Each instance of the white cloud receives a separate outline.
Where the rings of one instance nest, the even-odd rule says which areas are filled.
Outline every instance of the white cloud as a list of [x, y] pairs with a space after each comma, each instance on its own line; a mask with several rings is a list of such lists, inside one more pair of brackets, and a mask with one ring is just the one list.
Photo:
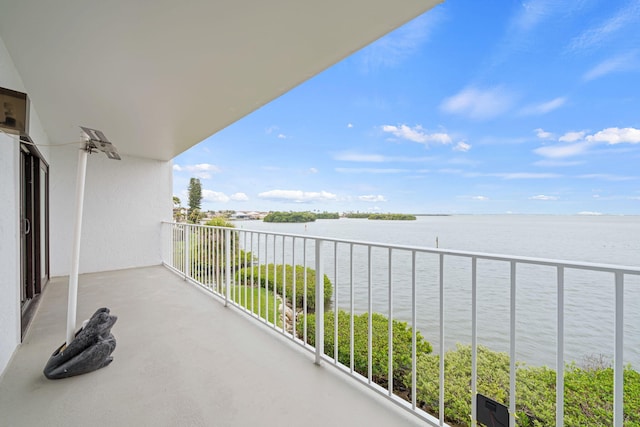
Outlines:
[[265, 133], [270, 134], [278, 130], [279, 128], [278, 126], [274, 125], [271, 126], [265, 129]]
[[584, 161], [572, 161], [554, 160], [550, 160], [546, 159], [544, 160], [540, 160], [533, 163], [535, 166], [544, 167], [566, 167], [579, 165], [584, 163]]
[[231, 195], [230, 198], [235, 201], [248, 201], [249, 199], [249, 198], [246, 194], [241, 192], [238, 192]]
[[390, 133], [399, 138], [408, 140], [419, 143], [426, 144], [433, 143], [448, 144], [452, 142], [451, 138], [448, 134], [440, 132], [434, 133], [428, 133], [419, 125], [413, 127], [413, 128], [403, 124], [399, 126], [387, 125], [382, 125], [382, 130], [385, 132]]
[[497, 117], [510, 109], [514, 101], [514, 95], [501, 86], [497, 86], [491, 88], [481, 89], [470, 87], [464, 89], [457, 94], [445, 99], [441, 104], [440, 109], [449, 113], [463, 115], [478, 120], [483, 120]]
[[[480, 174], [480, 176], [492, 176], [500, 178], [507, 180], [522, 179], [545, 179], [558, 178], [562, 176], [555, 173], [540, 173], [518, 172], [514, 173], [496, 173]], [[466, 174], [472, 177], [478, 175], [474, 174]]]
[[522, 8], [513, 20], [513, 26], [521, 31], [526, 31], [530, 30], [538, 24], [548, 13], [548, 9], [551, 2], [547, 0], [534, 0], [521, 3]]
[[347, 128], [353, 128], [354, 127], [352, 123], [348, 123], [347, 126]]
[[538, 138], [543, 139], [552, 139], [555, 137], [554, 134], [543, 130], [542, 128], [536, 128], [535, 131]]
[[566, 101], [566, 97], [559, 97], [543, 103], [531, 105], [525, 107], [521, 110], [520, 114], [525, 115], [539, 115], [546, 114], [564, 105]]
[[434, 159], [430, 157], [417, 157], [395, 156], [386, 156], [378, 154], [353, 152], [349, 151], [336, 153], [333, 157], [334, 160], [342, 161], [359, 162], [381, 163], [386, 162], [428, 162]]
[[639, 177], [629, 176], [624, 176], [609, 174], [599, 173], [594, 174], [589, 174], [579, 175], [578, 178], [587, 179], [599, 179], [609, 181], [624, 181], [637, 180]]
[[360, 201], [371, 202], [386, 202], [386, 200], [384, 196], [380, 195], [362, 195], [357, 197]]
[[539, 147], [534, 150], [535, 153], [545, 157], [552, 158], [560, 158], [573, 156], [581, 154], [586, 151], [590, 144], [585, 142], [578, 143], [567, 145], [560, 145]]
[[559, 142], [567, 142], [570, 144], [561, 144], [544, 146], [534, 149], [535, 153], [548, 158], [561, 158], [579, 155], [585, 153], [591, 148], [601, 144], [615, 145], [618, 144], [640, 144], [640, 129], [630, 127], [622, 128], [613, 127], [607, 128], [590, 135], [585, 131], [575, 131], [567, 132], [558, 139]]
[[587, 141], [600, 142], [605, 142], [611, 145], [622, 143], [629, 143], [633, 144], [640, 143], [640, 129], [632, 128], [620, 128], [615, 127], [602, 130], [593, 135], [587, 136]]
[[637, 51], [633, 51], [610, 58], [598, 64], [588, 71], [583, 76], [583, 81], [589, 81], [616, 72], [631, 70], [639, 67], [637, 59]]
[[529, 197], [530, 200], [538, 200], [549, 201], [558, 200], [558, 197], [554, 196], [541, 195], [537, 195], [535, 196]]
[[313, 174], [315, 174], [319, 172], [317, 168], [312, 167], [308, 169], [308, 173]]
[[473, 201], [474, 200], [483, 201], [488, 201], [489, 199], [488, 197], [479, 195], [480, 196], [472, 196]]
[[577, 215], [596, 215], [594, 216], [604, 215], [601, 212], [587, 211], [582, 211], [577, 213], [579, 214]]
[[339, 173], [359, 173], [382, 174], [394, 174], [412, 172], [408, 169], [384, 168], [335, 168], [335, 171]]
[[272, 190], [264, 192], [258, 194], [258, 197], [265, 199], [280, 201], [288, 201], [300, 203], [306, 203], [331, 200], [338, 200], [336, 195], [325, 191], [315, 192], [307, 192], [299, 190]]
[[381, 155], [377, 154], [360, 153], [352, 152], [342, 152], [334, 155], [334, 160], [342, 161], [361, 162], [385, 162], [385, 157]]
[[218, 192], [210, 190], [203, 189], [202, 192], [202, 197], [204, 201], [216, 203], [217, 202], [225, 203], [229, 201], [230, 199], [228, 196], [221, 192]]
[[470, 150], [472, 146], [462, 141], [459, 141], [453, 148], [454, 151], [466, 152]]
[[420, 47], [428, 41], [431, 32], [440, 20], [440, 14], [438, 10], [434, 9], [427, 14], [424, 14], [404, 25], [373, 43], [364, 49], [356, 56], [362, 63], [366, 71], [370, 70], [374, 70], [382, 66], [387, 67], [392, 67], [400, 63], [414, 54], [419, 51]]
[[567, 132], [558, 139], [558, 141], [563, 142], [573, 142], [578, 141], [583, 139], [586, 133], [586, 131], [570, 131], [572, 132]]
[[173, 170], [179, 172], [185, 171], [190, 173], [198, 178], [205, 179], [210, 179], [214, 173], [220, 173], [221, 171], [219, 167], [215, 165], [206, 163], [201, 163], [201, 164], [181, 166], [177, 164], [173, 165]]
[[606, 20], [599, 25], [586, 29], [583, 33], [573, 39], [569, 45], [569, 50], [581, 50], [596, 47], [628, 25], [633, 23], [639, 19], [640, 15], [640, 2], [636, 1], [631, 1], [628, 6], [620, 9], [617, 13]]
[[288, 137], [285, 134], [281, 133], [276, 136], [280, 139], [285, 139]]

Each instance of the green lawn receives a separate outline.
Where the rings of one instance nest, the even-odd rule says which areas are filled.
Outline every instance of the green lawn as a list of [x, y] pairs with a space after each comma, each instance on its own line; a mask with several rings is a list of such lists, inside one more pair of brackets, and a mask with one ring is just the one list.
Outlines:
[[[264, 319], [268, 319], [272, 323], [274, 323], [274, 293], [263, 288], [239, 286], [233, 286], [230, 290], [231, 300], [235, 302]], [[281, 313], [277, 313], [277, 318], [275, 324], [281, 327], [282, 325], [282, 317]], [[276, 301], [276, 310], [280, 303]]]

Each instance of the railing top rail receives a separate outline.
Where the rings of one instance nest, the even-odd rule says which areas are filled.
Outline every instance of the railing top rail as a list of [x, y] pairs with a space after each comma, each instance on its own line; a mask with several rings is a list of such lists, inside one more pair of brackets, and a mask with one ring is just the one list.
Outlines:
[[[390, 244], [378, 242], [363, 241], [328, 237], [324, 236], [308, 235], [267, 231], [242, 228], [235, 231], [247, 232], [306, 239], [357, 245], [419, 252], [423, 253], [440, 254], [460, 257], [509, 262], [514, 262], [524, 264], [541, 265], [553, 267], [561, 267], [569, 269], [576, 269], [636, 275], [640, 276], [640, 267], [601, 263], [597, 263], [530, 257], [457, 250], [425, 247], [408, 245]], [[224, 229], [224, 227], [162, 221], [162, 223], [195, 227], [213, 228]]]

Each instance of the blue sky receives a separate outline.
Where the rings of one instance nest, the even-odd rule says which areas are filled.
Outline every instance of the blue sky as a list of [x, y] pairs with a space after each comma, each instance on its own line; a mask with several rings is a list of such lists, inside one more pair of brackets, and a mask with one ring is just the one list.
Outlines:
[[577, 0], [571, 1], [449, 0], [221, 131], [174, 159], [174, 193], [186, 204], [189, 177], [199, 177], [203, 186], [203, 210], [288, 210], [429, 213], [640, 214], [640, 0]]

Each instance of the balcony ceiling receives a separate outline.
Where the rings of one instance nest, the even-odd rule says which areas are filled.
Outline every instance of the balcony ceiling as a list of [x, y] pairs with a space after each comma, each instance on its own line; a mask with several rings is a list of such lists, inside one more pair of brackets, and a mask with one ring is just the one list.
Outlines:
[[104, 131], [122, 154], [162, 160], [170, 159], [394, 29], [431, 8], [443, 0], [277, 0], [191, 1], [71, 0], [44, 1], [32, 0], [0, 0], [0, 32], [51, 142], [56, 144], [79, 141], [79, 124]]

